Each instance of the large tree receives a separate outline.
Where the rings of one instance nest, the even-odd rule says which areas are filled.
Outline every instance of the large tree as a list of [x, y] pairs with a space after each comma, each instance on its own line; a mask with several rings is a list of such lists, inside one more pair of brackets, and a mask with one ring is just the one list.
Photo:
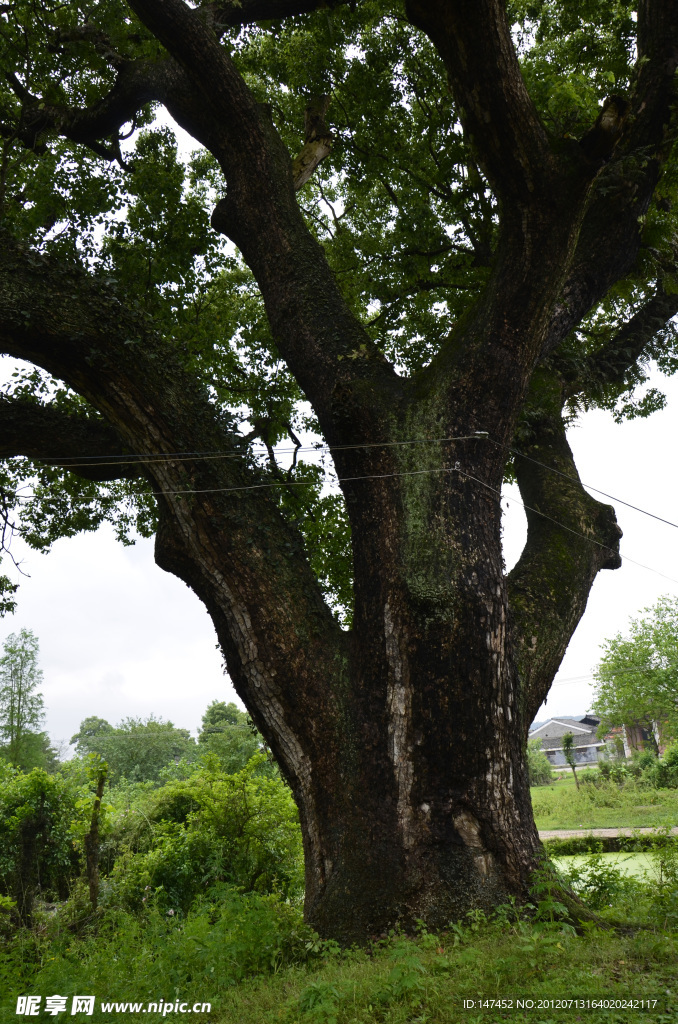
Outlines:
[[[565, 435], [567, 419], [591, 403], [636, 415], [657, 406], [660, 396], [630, 397], [650, 356], [674, 368], [672, 318], [676, 311], [674, 107], [678, 20], [676, 0], [513, 0], [236, 0], [190, 5], [182, 0], [12, 0], [2, 6], [3, 247], [0, 256], [0, 336], [4, 351], [32, 364], [0, 403], [6, 517], [36, 546], [107, 519], [156, 534], [156, 563], [191, 586], [212, 616], [232, 681], [295, 793], [305, 841], [307, 918], [324, 934], [352, 940], [421, 918], [434, 927], [469, 910], [524, 895], [539, 850], [525, 767], [526, 730], [549, 689], [598, 570], [620, 566], [615, 515], [582, 489]], [[500, 489], [507, 473], [516, 477], [527, 508], [528, 538], [522, 557], [507, 576], [502, 559]], [[327, 444], [342, 493], [322, 491], [323, 469], [299, 451], [298, 432], [305, 425]], [[168, 128], [148, 126], [160, 106], [199, 146], [184, 176]], [[296, 449], [286, 468], [278, 455], [285, 437]]]

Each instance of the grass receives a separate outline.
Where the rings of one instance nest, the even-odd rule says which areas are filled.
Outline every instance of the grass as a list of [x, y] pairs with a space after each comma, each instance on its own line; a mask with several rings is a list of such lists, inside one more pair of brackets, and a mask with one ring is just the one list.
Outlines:
[[[646, 931], [623, 935], [592, 928], [578, 936], [556, 924], [522, 921], [486, 921], [478, 914], [475, 918], [440, 935], [424, 934], [413, 940], [395, 936], [375, 949], [331, 955], [312, 966], [291, 966], [267, 977], [243, 981], [217, 993], [218, 980], [209, 972], [164, 991], [164, 999], [213, 1000], [212, 1013], [193, 1017], [196, 1023], [208, 1020], [214, 1024], [462, 1024], [493, 1024], [506, 1020], [518, 1024], [550, 1024], [580, 1020], [618, 1024], [639, 1021], [661, 1024], [675, 1023], [678, 1000], [675, 965], [678, 955], [678, 936]], [[650, 1013], [620, 1008], [612, 1012], [591, 1008], [576, 1010], [551, 1005], [553, 1000], [634, 999], [658, 999], [658, 1004]], [[96, 986], [98, 998], [139, 999], [138, 974], [120, 971], [116, 994]], [[145, 1024], [162, 1018], [147, 1013], [101, 1014], [98, 1005], [93, 1015], [82, 1020], [103, 1021], [123, 1020], [128, 1024]], [[138, 969], [153, 974], [156, 958], [137, 947]], [[45, 988], [39, 973], [29, 990], [50, 995], [56, 988]], [[503, 1007], [478, 1005], [480, 1000], [513, 1000]], [[8, 1006], [3, 1021], [16, 1020], [13, 1006]], [[519, 1009], [518, 1000], [533, 1000], [533, 1008]], [[79, 972], [72, 959], [68, 981]], [[168, 1019], [176, 1021], [181, 1015], [172, 1013]], [[538, 1013], [539, 1001], [548, 1003]]]
[[[647, 997], [651, 992], [662, 1000], [654, 1013], [580, 1011], [586, 1021], [676, 1021], [670, 1007], [678, 1008], [674, 966], [678, 951], [675, 940], [665, 936], [604, 937], [597, 930], [582, 937], [535, 931], [532, 925], [514, 926], [481, 925], [476, 932], [467, 930], [458, 943], [458, 933], [440, 937], [425, 936], [416, 941], [400, 940], [373, 956], [358, 954], [327, 963], [314, 972], [289, 971], [270, 981], [239, 988], [229, 995], [218, 1017], [220, 1024], [393, 1024], [428, 1022], [438, 1024], [518, 1022], [576, 1021], [576, 1011], [548, 1006], [539, 1011], [517, 1009], [517, 999], [532, 1000], [537, 1007], [539, 1000]], [[513, 1000], [512, 1007], [480, 1006], [479, 1001]], [[474, 1000], [475, 1006], [465, 1006], [464, 1000]]]
[[674, 826], [678, 824], [678, 790], [645, 788], [632, 779], [621, 786], [613, 782], [604, 783], [598, 787], [582, 782], [578, 791], [571, 774], [548, 786], [532, 787], [532, 803], [537, 827], [540, 831], [558, 829], [599, 828], [628, 828]]

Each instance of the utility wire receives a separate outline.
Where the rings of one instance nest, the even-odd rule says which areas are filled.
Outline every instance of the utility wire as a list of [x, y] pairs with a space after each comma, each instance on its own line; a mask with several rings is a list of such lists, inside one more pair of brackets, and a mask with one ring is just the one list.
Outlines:
[[[678, 663], [670, 663], [665, 666], [652, 666], [648, 665], [640, 666], [633, 666], [615, 670], [612, 677], [615, 677], [621, 674], [647, 672], [663, 671], [667, 669], [678, 667]], [[590, 674], [564, 679], [553, 683], [552, 686], [572, 685], [573, 683], [594, 681], [599, 678], [595, 674], [589, 673]]]
[[[677, 524], [582, 481], [512, 447], [495, 440], [484, 431], [477, 431], [471, 434], [449, 437], [411, 439], [393, 442], [377, 442], [346, 445], [314, 445], [275, 449], [276, 455], [307, 453], [329, 453], [353, 450], [398, 447], [422, 444], [441, 444], [464, 440], [485, 439], [499, 447], [565, 479], [674, 528], [678, 528]], [[98, 466], [116, 466], [135, 465], [142, 462], [146, 465], [162, 464], [166, 462], [201, 461], [218, 461], [228, 459], [243, 459], [245, 452], [223, 452], [219, 451], [185, 452], [167, 453], [134, 453], [127, 456], [56, 456], [44, 461], [60, 463], [61, 468], [68, 470]], [[341, 478], [344, 479], [367, 479], [367, 477]], [[70, 458], [81, 460], [76, 462], [68, 462]]]
[[[549, 515], [533, 507], [527, 505], [521, 501], [508, 495], [504, 495], [498, 490], [485, 483], [481, 480], [459, 469], [458, 472], [477, 482], [500, 497], [518, 504], [527, 511], [531, 511], [552, 522], [560, 528], [574, 535], [613, 553], [615, 553], [614, 549], [592, 537], [572, 529]], [[632, 564], [639, 566], [664, 578], [671, 582], [678, 584], [678, 580], [633, 559], [626, 555], [622, 556], [620, 551], [620, 556]]]
[[[587, 486], [575, 478], [526, 455], [519, 451], [494, 440], [485, 431], [477, 431], [472, 434], [433, 439], [415, 439], [396, 442], [380, 442], [340, 446], [323, 446], [306, 449], [316, 451], [330, 451], [365, 449], [379, 447], [396, 447], [413, 444], [430, 443], [442, 443], [474, 439], [487, 439], [492, 443], [582, 486]], [[222, 488], [182, 489], [150, 492], [154, 496], [177, 496], [216, 493], [224, 494], [266, 489], [274, 487], [308, 486], [311, 481], [291, 480], [280, 480]], [[382, 479], [456, 471], [481, 485], [501, 498], [501, 491], [459, 468], [459, 462], [453, 467], [445, 467], [429, 470], [405, 471], [381, 474], [369, 474], [338, 478], [330, 483], [340, 484], [371, 479]], [[552, 522], [560, 528], [605, 550], [615, 551], [608, 545], [569, 527], [547, 514], [505, 494], [506, 499]], [[178, 453], [174, 456], [166, 455], [153, 461], [164, 462], [174, 460], [242, 457], [234, 453], [204, 453], [194, 456], [189, 453]], [[589, 488], [673, 527], [678, 525], [614, 497], [594, 487]], [[678, 580], [624, 555], [626, 561], [653, 573], [677, 585]], [[16, 495], [21, 500], [28, 501], [38, 495]], [[302, 448], [296, 447], [290, 451], [298, 453]], [[109, 462], [100, 463], [100, 465], [123, 464]], [[98, 463], [88, 462], [82, 466], [92, 466]], [[82, 498], [85, 503], [92, 498]], [[136, 461], [144, 456], [135, 456]], [[71, 464], [69, 468], [75, 468], [76, 464]]]
[[[183, 489], [149, 492], [154, 496], [184, 496], [202, 494], [226, 494], [266, 489], [275, 487], [308, 486], [310, 481], [292, 481], [280, 480], [223, 488]], [[453, 467], [445, 467], [429, 470], [405, 471], [381, 474], [370, 474], [338, 478], [329, 484], [336, 484], [375, 479], [383, 479], [419, 475], [427, 475], [446, 472], [457, 472], [497, 495], [501, 502], [502, 492], [476, 477], [463, 471], [458, 463]], [[508, 495], [502, 495], [508, 500], [550, 521], [563, 530], [613, 553], [614, 549], [596, 539], [575, 530], [536, 508], [527, 505], [521, 501]], [[628, 562], [642, 568], [678, 585], [678, 580], [624, 555], [623, 558]], [[38, 495], [16, 495], [19, 500], [29, 501]], [[83, 502], [91, 501], [91, 498], [81, 498]], [[478, 435], [468, 435], [473, 438]]]
[[[69, 469], [102, 466], [134, 465], [143, 461], [144, 465], [168, 462], [225, 460], [224, 459], [244, 458], [245, 452], [188, 452], [133, 454], [126, 455], [60, 456], [51, 456], [41, 461], [58, 464], [60, 468]], [[444, 443], [470, 439], [488, 439], [485, 432], [479, 431], [471, 434], [444, 438], [425, 438], [391, 442], [378, 442], [343, 445], [312, 445], [273, 449], [277, 455], [307, 452], [329, 453], [361, 449], [397, 447], [416, 444], [435, 443]], [[68, 459], [80, 459], [85, 461], [69, 462]], [[105, 461], [94, 462], [97, 458]]]
[[[500, 498], [504, 497], [508, 500], [518, 504], [524, 509], [535, 513], [552, 522], [560, 528], [574, 535], [613, 553], [615, 553], [614, 549], [599, 541], [580, 532], [576, 531], [543, 512], [526, 504], [519, 500], [508, 495], [503, 495], [500, 491], [477, 478], [458, 469], [459, 472], [497, 494]], [[652, 572], [673, 583], [678, 584], [678, 580], [620, 553], [621, 557], [626, 561]]]
[[623, 500], [586, 483], [582, 482], [577, 478], [572, 476], [542, 462], [518, 450], [489, 438], [494, 444], [537, 465], [550, 471], [572, 482], [595, 492], [623, 505], [675, 528], [678, 528], [678, 524], [675, 523]]

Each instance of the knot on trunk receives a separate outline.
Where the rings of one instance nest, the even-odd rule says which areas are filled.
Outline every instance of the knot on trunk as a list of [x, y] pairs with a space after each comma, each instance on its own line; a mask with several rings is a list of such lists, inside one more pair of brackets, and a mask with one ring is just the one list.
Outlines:
[[580, 141], [580, 146], [589, 160], [596, 162], [604, 162], [609, 159], [620, 136], [630, 109], [630, 102], [621, 96], [612, 96], [605, 101], [597, 119], [593, 126], [583, 137]]
[[329, 154], [332, 143], [331, 134], [325, 120], [331, 97], [325, 95], [310, 98], [305, 110], [305, 145], [295, 159], [293, 163], [293, 176], [295, 192], [299, 190], [310, 178], [313, 172], [320, 162]]

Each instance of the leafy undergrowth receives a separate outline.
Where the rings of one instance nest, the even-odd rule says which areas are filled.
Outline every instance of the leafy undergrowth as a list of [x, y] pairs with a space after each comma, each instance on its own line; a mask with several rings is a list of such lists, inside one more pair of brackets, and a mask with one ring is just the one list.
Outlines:
[[[45, 994], [97, 993], [97, 1004], [91, 1020], [145, 1023], [162, 1016], [148, 1013], [101, 1013], [100, 1000], [155, 1000], [211, 1003], [211, 1013], [192, 1018], [222, 1024], [408, 1024], [513, 1021], [608, 1021], [615, 1024], [631, 1021], [674, 1022], [678, 1011], [678, 990], [675, 967], [678, 957], [678, 934], [642, 930], [625, 935], [590, 927], [580, 936], [555, 923], [520, 921], [488, 922], [477, 918], [438, 935], [423, 934], [413, 940], [395, 936], [369, 951], [305, 951], [305, 962], [284, 966], [280, 955], [261, 967], [266, 976], [237, 981], [232, 970], [233, 956], [243, 952], [231, 944], [222, 955], [216, 947], [224, 932], [210, 940], [203, 931], [203, 946], [194, 931], [152, 929], [145, 937], [122, 926], [117, 939], [105, 935], [74, 947], [44, 964], [22, 991]], [[596, 1000], [658, 1000], [650, 1011], [636, 1011], [623, 1005], [609, 1012], [592, 1005]], [[586, 1008], [559, 1007], [551, 1001], [588, 1000]], [[4, 1008], [3, 1021], [16, 1020], [14, 1000]], [[4, 976], [3, 991], [17, 992], [11, 978]], [[502, 1007], [491, 1001], [513, 1000]], [[177, 1020], [182, 1015], [172, 1012], [168, 1019]]]
[[[277, 895], [244, 894], [217, 886], [185, 915], [151, 907], [141, 915], [124, 911], [104, 912], [99, 920], [78, 927], [58, 909], [44, 908], [34, 929], [5, 937], [0, 973], [3, 998], [0, 1020], [16, 1020], [17, 994], [67, 995], [69, 1014], [72, 994], [96, 994], [94, 1014], [76, 1014], [75, 1020], [142, 1022], [187, 1019], [171, 1006], [211, 1003], [209, 1012], [196, 1012], [189, 1020], [225, 1024], [443, 1024], [508, 1021], [541, 1024], [563, 1021], [674, 1023], [678, 1009], [678, 845], [668, 838], [654, 853], [655, 876], [650, 884], [624, 877], [595, 854], [565, 879], [600, 916], [596, 925], [585, 925], [578, 934], [566, 920], [552, 873], [546, 868], [535, 876], [532, 905], [519, 911], [513, 904], [499, 908], [491, 920], [478, 910], [434, 936], [422, 928], [414, 939], [394, 934], [365, 950], [342, 951], [333, 943], [323, 943], [302, 921], [299, 909]], [[143, 1002], [140, 1012], [112, 1008], [103, 1014], [100, 1002]], [[633, 1006], [633, 1001], [645, 1001], [645, 1009]], [[599, 927], [608, 918], [616, 927]]]
[[[635, 1021], [674, 1022], [678, 998], [675, 982], [676, 938], [662, 935], [622, 937], [593, 928], [580, 937], [552, 928], [521, 922], [499, 924], [474, 921], [470, 927], [458, 927], [440, 936], [424, 935], [415, 940], [396, 939], [374, 953], [354, 952], [326, 961], [317, 971], [286, 971], [275, 978], [230, 991], [216, 1020], [221, 1024], [425, 1024], [517, 1022], [595, 1021], [624, 1022]], [[658, 1001], [653, 1011], [581, 1009], [552, 1005], [558, 1000], [589, 1000], [646, 998], [651, 988]]]
[[578, 791], [571, 779], [559, 781], [550, 786], [533, 787], [531, 791], [534, 815], [538, 830], [590, 828], [618, 828], [659, 827], [667, 825], [678, 825], [678, 789], [659, 789], [645, 785], [633, 778], [620, 785], [613, 781], [599, 781], [597, 785], [585, 780], [587, 776], [582, 772], [582, 781]]

